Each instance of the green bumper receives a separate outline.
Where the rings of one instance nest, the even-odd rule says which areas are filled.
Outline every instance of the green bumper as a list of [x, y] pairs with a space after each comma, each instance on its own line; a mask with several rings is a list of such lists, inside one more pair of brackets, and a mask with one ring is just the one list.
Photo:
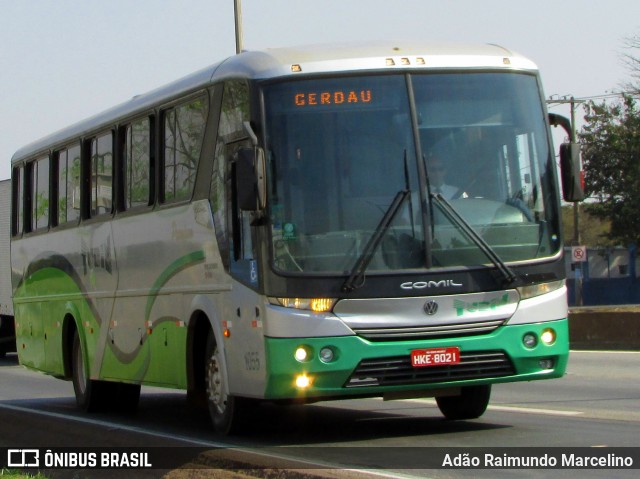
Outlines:
[[[265, 399], [316, 399], [417, 392], [419, 396], [421, 391], [472, 385], [559, 378], [565, 374], [569, 352], [568, 319], [549, 322], [501, 327], [488, 335], [414, 341], [372, 342], [357, 336], [306, 338], [266, 338], [267, 378]], [[462, 360], [458, 365], [414, 368], [410, 365], [411, 350], [458, 346]], [[539, 340], [545, 329], [552, 329], [556, 335], [555, 341], [548, 345]], [[523, 336], [532, 332], [538, 339], [536, 346], [527, 348], [523, 343]], [[320, 361], [319, 354], [323, 348], [331, 348], [335, 359], [328, 362]], [[295, 358], [295, 352], [302, 345], [309, 353], [309, 358], [301, 362]], [[310, 379], [310, 386], [303, 388], [296, 386], [296, 377], [304, 374]]]

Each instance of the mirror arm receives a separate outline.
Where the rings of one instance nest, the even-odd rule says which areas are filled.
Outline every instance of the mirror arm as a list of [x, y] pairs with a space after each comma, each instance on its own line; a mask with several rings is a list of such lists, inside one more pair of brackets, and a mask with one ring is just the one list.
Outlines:
[[243, 123], [243, 127], [249, 138], [250, 139], [253, 146], [256, 147], [258, 146], [258, 140], [257, 136], [252, 127], [249, 121], [244, 121]]
[[553, 113], [548, 114], [550, 125], [555, 127], [560, 126], [565, 130], [571, 141], [571, 143], [575, 141], [574, 135], [574, 131], [570, 120], [567, 118], [561, 115]]

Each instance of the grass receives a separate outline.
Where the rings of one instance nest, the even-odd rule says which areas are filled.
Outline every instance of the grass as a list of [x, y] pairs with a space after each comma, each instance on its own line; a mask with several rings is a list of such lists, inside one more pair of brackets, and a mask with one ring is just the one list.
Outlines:
[[0, 478], [3, 479], [46, 479], [46, 477], [40, 473], [38, 473], [35, 475], [23, 472], [18, 470], [8, 469], [0, 469]]

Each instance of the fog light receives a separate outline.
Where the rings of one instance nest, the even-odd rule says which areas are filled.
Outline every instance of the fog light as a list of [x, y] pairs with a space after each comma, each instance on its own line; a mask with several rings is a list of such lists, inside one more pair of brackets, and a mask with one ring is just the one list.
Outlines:
[[319, 355], [321, 361], [325, 363], [328, 363], [334, 360], [334, 352], [331, 348], [327, 347], [325, 347], [320, 350]]
[[305, 374], [300, 374], [302, 375], [297, 376], [295, 381], [296, 387], [300, 389], [304, 389], [310, 387], [312, 382], [311, 378]]
[[546, 345], [550, 345], [554, 343], [556, 339], [556, 334], [554, 330], [549, 328], [550, 329], [546, 329], [542, 332], [541, 337], [542, 342]]
[[297, 361], [302, 362], [307, 361], [309, 358], [309, 353], [306, 347], [302, 346], [299, 346], [296, 350], [294, 354], [294, 356]]
[[548, 369], [553, 369], [554, 365], [554, 360], [552, 359], [542, 359], [540, 360], [539, 361], [539, 366], [541, 369], [545, 369], [550, 370]]
[[537, 344], [537, 336], [533, 333], [526, 333], [523, 337], [523, 342], [524, 346], [530, 349], [534, 348]]

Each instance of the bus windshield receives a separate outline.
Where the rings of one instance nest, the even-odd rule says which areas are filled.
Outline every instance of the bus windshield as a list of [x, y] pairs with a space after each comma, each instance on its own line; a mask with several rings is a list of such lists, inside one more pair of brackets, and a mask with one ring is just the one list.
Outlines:
[[[516, 262], [551, 256], [559, 252], [558, 212], [559, 203], [554, 186], [554, 161], [546, 128], [545, 115], [537, 76], [521, 73], [464, 73], [387, 75], [308, 79], [270, 84], [265, 87], [266, 148], [269, 174], [269, 199], [274, 267], [283, 274], [349, 274], [362, 258], [363, 252], [371, 256], [366, 268], [368, 274], [411, 269], [472, 267], [490, 264], [485, 252], [460, 221], [455, 221], [441, 207], [448, 204], [503, 262]], [[375, 237], [375, 247], [367, 251], [371, 238]], [[401, 205], [392, 205], [403, 191]]]

